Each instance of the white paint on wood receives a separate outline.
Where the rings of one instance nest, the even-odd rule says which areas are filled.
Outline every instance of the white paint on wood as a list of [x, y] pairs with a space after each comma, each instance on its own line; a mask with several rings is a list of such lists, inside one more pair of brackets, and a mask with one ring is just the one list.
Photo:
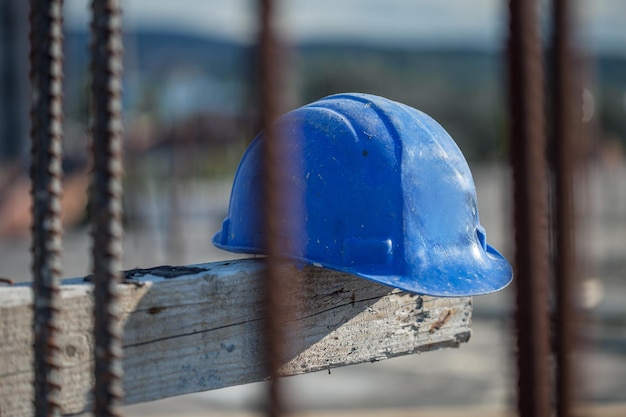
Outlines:
[[[215, 263], [184, 267], [164, 267], [127, 272], [134, 284], [120, 284], [122, 320], [124, 331], [124, 386], [127, 404], [258, 381], [266, 378], [262, 341], [263, 337], [262, 261], [257, 259]], [[294, 375], [445, 347], [455, 347], [470, 338], [471, 298], [438, 298], [414, 295], [349, 275], [313, 267], [298, 270], [292, 266], [283, 267], [286, 333], [285, 363], [282, 369], [283, 375]], [[29, 286], [0, 287], [0, 417], [32, 415], [32, 292]], [[61, 380], [63, 387], [61, 398], [64, 413], [76, 413], [89, 408], [89, 391], [92, 385], [92, 286], [83, 279], [64, 280], [60, 318], [62, 333], [57, 339], [61, 349]]]

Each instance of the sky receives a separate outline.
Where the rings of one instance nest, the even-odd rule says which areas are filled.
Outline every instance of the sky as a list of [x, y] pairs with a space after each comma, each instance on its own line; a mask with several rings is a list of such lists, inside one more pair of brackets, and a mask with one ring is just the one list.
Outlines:
[[[506, 0], [282, 0], [279, 5], [282, 35], [294, 41], [329, 40], [352, 40], [383, 43], [404, 43], [474, 45], [489, 48], [500, 47], [506, 30]], [[198, 34], [217, 35], [243, 42], [249, 42], [255, 38], [255, 0], [122, 0], [126, 29], [158, 26], [167, 29], [176, 29]], [[617, 51], [626, 54], [626, 0], [579, 0], [579, 18], [583, 24], [578, 26], [585, 28], [580, 37], [591, 49]], [[65, 0], [65, 18], [70, 27], [86, 27], [88, 19], [88, 2], [81, 0]]]

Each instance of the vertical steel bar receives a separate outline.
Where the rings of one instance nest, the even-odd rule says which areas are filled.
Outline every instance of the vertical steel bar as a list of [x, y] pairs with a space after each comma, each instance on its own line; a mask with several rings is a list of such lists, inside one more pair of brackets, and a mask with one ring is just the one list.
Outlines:
[[572, 415], [573, 390], [574, 379], [572, 358], [574, 339], [572, 324], [576, 322], [573, 294], [574, 276], [576, 269], [576, 260], [574, 254], [574, 221], [573, 174], [576, 142], [574, 136], [576, 132], [574, 125], [576, 118], [576, 109], [581, 103], [577, 100], [575, 86], [574, 65], [570, 43], [570, 25], [571, 3], [567, 0], [553, 0], [552, 72], [552, 92], [554, 104], [553, 132], [554, 196], [552, 209], [554, 214], [555, 288], [555, 300], [556, 306], [554, 323], [556, 371], [555, 379], [556, 409], [558, 417], [568, 417]]
[[263, 203], [267, 256], [268, 254], [265, 276], [265, 290], [267, 318], [266, 325], [266, 357], [269, 368], [270, 382], [266, 412], [269, 417], [278, 417], [284, 414], [285, 409], [278, 379], [281, 363], [283, 336], [283, 320], [280, 310], [282, 298], [281, 274], [279, 268], [285, 250], [281, 245], [283, 241], [277, 237], [281, 235], [283, 212], [286, 206], [284, 189], [281, 185], [282, 180], [281, 175], [281, 148], [278, 135], [273, 122], [280, 114], [281, 80], [281, 65], [274, 25], [276, 1], [270, 0], [259, 0], [260, 12], [259, 51], [260, 97], [261, 121], [265, 131], [263, 146], [263, 194], [265, 198]]
[[513, 169], [514, 189], [514, 207], [516, 283], [516, 310], [518, 385], [518, 408], [520, 417], [546, 417], [550, 416], [549, 337], [547, 294], [549, 276], [548, 261], [547, 206], [547, 177], [545, 149], [543, 75], [543, 65], [538, 20], [538, 1], [524, 0], [509, 0], [510, 14], [508, 48], [510, 127], [510, 161]]
[[93, 0], [92, 7], [91, 73], [92, 79], [91, 91], [92, 107], [92, 142], [93, 173], [90, 205], [93, 237], [93, 262], [95, 335], [95, 367], [94, 412], [96, 416], [120, 416], [119, 408], [123, 399], [122, 376], [122, 348], [117, 289], [122, 267], [122, 237], [123, 233], [122, 216], [122, 130], [121, 107], [122, 62], [121, 11], [119, 0]]
[[32, 1], [30, 14], [30, 45], [31, 117], [32, 161], [30, 173], [32, 184], [33, 212], [33, 242], [32, 246], [34, 285], [34, 325], [35, 416], [60, 416], [60, 387], [58, 379], [58, 355], [60, 349], [55, 340], [60, 330], [57, 323], [59, 284], [61, 272], [62, 230], [60, 211], [62, 164], [63, 109], [62, 82], [63, 77], [62, 28], [62, 1], [58, 0]]

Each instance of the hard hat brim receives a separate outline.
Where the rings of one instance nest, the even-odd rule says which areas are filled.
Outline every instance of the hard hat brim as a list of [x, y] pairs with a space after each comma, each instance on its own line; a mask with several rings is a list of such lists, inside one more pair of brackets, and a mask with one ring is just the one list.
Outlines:
[[410, 292], [425, 295], [441, 297], [460, 297], [490, 294], [502, 290], [512, 282], [513, 272], [509, 262], [495, 249], [487, 244], [486, 252], [489, 263], [484, 265], [475, 264], [470, 266], [465, 262], [451, 262], [447, 260], [440, 260], [439, 266], [431, 262], [427, 270], [409, 275], [393, 275], [389, 276], [383, 275], [367, 274], [355, 272], [355, 275]]
[[[449, 259], [440, 259], [439, 265], [434, 265], [430, 261], [428, 270], [407, 275], [384, 275], [365, 273], [346, 267], [290, 256], [296, 263], [312, 265], [358, 276], [372, 281], [417, 294], [441, 297], [460, 297], [490, 294], [502, 290], [512, 282], [513, 272], [509, 263], [498, 251], [487, 244], [486, 249], [488, 263], [482, 265], [478, 264], [468, 265], [466, 260], [459, 262]], [[245, 247], [226, 245], [222, 244], [222, 233], [220, 230], [213, 238], [212, 242], [217, 248], [231, 252], [264, 255], [258, 247]]]

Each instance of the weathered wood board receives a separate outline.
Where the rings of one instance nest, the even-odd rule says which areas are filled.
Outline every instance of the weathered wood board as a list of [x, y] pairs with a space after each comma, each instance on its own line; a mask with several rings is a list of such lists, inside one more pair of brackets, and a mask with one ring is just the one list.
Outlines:
[[[264, 311], [262, 285], [262, 261], [252, 259], [179, 267], [167, 267], [130, 271], [125, 276], [136, 283], [119, 285], [124, 335], [125, 402], [129, 404], [263, 380], [267, 375], [262, 343]], [[439, 298], [410, 294], [360, 278], [319, 268], [285, 266], [282, 270], [287, 280], [285, 287], [286, 341], [284, 375], [294, 375], [446, 347], [456, 347], [470, 338], [471, 298]], [[32, 290], [28, 285], [0, 287], [0, 417], [32, 415], [33, 378], [32, 325]], [[65, 415], [89, 409], [92, 382], [92, 286], [84, 279], [65, 280], [62, 286], [61, 335], [57, 338], [61, 349], [62, 404]]]

